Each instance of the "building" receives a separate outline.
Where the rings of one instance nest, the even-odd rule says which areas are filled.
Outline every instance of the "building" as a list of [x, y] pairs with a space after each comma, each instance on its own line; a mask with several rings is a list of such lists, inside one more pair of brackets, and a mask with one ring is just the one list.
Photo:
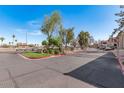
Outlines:
[[20, 43], [22, 42], [18, 43], [17, 42], [17, 47], [20, 48], [26, 48], [27, 46], [27, 44], [25, 43]]
[[124, 32], [122, 31], [120, 32], [119, 32], [116, 38], [118, 43], [118, 47], [122, 49], [124, 48]]
[[124, 32], [122, 31], [118, 33], [116, 37], [110, 38], [109, 37], [108, 44], [109, 45], [120, 48], [121, 49], [123, 49], [124, 47]]
[[114, 38], [109, 38], [107, 42], [107, 45], [112, 46], [114, 46], [116, 48], [118, 44], [117, 39], [117, 37], [112, 37]]
[[112, 37], [107, 40], [103, 40], [98, 42], [98, 47], [101, 48], [105, 48], [107, 46], [114, 47], [112, 48], [117, 48], [117, 47], [121, 49], [124, 49], [124, 32], [122, 31], [120, 31], [117, 35], [116, 37]]

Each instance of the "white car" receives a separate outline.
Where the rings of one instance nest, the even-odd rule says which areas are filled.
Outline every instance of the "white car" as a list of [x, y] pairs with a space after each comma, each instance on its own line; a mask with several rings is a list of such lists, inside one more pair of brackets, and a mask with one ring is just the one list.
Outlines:
[[104, 49], [107, 50], [112, 50], [112, 48], [108, 46]]

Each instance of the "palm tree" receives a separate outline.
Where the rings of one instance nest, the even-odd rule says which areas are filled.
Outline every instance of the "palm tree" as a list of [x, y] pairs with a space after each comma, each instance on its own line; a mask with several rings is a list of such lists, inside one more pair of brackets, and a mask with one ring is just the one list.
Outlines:
[[11, 42], [9, 42], [9, 46], [11, 46]]
[[17, 39], [15, 41], [16, 43], [16, 47], [17, 45]]
[[17, 39], [14, 41], [17, 42]]
[[1, 47], [2, 45], [2, 44], [5, 39], [4, 37], [0, 37], [1, 43]]
[[14, 33], [12, 36], [13, 40], [13, 47], [14, 45], [15, 37]]
[[87, 48], [88, 47], [88, 43], [89, 37], [89, 35], [90, 37], [89, 32], [87, 32], [81, 31], [79, 35], [78, 36], [79, 40], [78, 41], [80, 45], [81, 49]]

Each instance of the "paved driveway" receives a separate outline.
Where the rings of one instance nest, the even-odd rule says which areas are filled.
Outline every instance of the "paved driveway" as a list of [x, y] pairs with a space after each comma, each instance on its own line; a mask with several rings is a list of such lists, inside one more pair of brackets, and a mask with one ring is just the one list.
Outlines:
[[0, 87], [17, 87], [15, 88], [22, 87], [65, 87], [63, 88], [72, 87], [94, 87], [94, 85], [91, 85], [87, 83], [81, 81], [77, 79], [63, 74], [74, 70], [78, 68], [83, 65], [84, 65], [101, 56], [105, 54], [103, 53], [84, 53], [80, 52], [73, 55], [71, 55], [59, 57], [47, 59], [35, 60], [28, 60], [24, 59], [16, 54], [6, 53], [0, 53]]
[[120, 87], [118, 88], [123, 88], [124, 86], [124, 76], [121, 71], [121, 69], [117, 60], [113, 54], [112, 53], [108, 53], [96, 59], [91, 62], [76, 69], [66, 74], [80, 80], [84, 81], [97, 87], [103, 87], [116, 88]]

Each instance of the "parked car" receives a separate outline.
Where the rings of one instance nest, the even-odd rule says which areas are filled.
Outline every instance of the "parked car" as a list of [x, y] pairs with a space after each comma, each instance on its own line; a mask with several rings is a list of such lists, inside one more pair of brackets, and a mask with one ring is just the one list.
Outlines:
[[110, 50], [114, 50], [114, 47], [110, 46], [106, 46], [105, 50], [107, 51]]
[[21, 53], [27, 51], [32, 51], [32, 48], [16, 48], [16, 52], [19, 53]]
[[100, 46], [99, 49], [101, 50], [103, 50], [107, 47], [103, 46]]

